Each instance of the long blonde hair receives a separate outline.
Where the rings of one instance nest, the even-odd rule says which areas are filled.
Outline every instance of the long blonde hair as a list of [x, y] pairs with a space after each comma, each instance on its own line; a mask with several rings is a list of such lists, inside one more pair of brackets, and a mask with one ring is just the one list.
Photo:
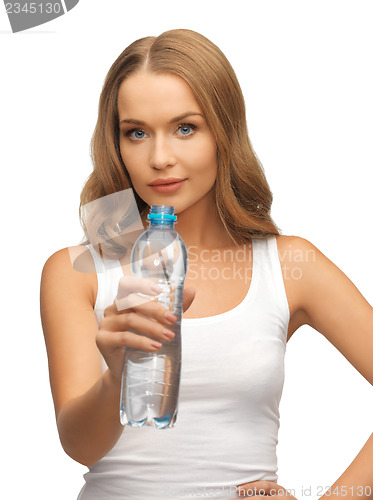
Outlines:
[[279, 231], [270, 214], [273, 197], [265, 176], [263, 168], [251, 145], [247, 128], [244, 98], [234, 70], [220, 49], [204, 36], [191, 30], [178, 29], [165, 32], [157, 37], [147, 37], [135, 41], [122, 52], [111, 67], [106, 77], [100, 97], [98, 117], [91, 143], [91, 156], [94, 167], [82, 190], [79, 211], [82, 226], [86, 234], [86, 223], [82, 207], [86, 204], [104, 196], [132, 187], [140, 214], [149, 207], [137, 194], [121, 157], [119, 145], [119, 124], [117, 104], [118, 90], [122, 82], [132, 74], [141, 69], [156, 73], [167, 73], [180, 76], [189, 84], [211, 130], [215, 136], [218, 152], [218, 163], [215, 193], [217, 212], [229, 235], [236, 244], [245, 243], [253, 237], [265, 237], [269, 235], [278, 235]]

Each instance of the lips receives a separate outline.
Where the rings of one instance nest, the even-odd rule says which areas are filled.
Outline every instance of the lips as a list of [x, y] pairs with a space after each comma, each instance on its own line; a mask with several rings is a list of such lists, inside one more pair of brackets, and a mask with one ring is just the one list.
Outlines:
[[187, 179], [177, 180], [178, 181], [168, 182], [171, 180], [167, 178], [167, 183], [163, 180], [157, 184], [154, 184], [150, 185], [151, 188], [159, 193], [169, 193], [174, 192], [182, 188]]
[[184, 181], [186, 179], [178, 178], [174, 178], [171, 177], [167, 178], [161, 178], [156, 180], [149, 184], [151, 186], [161, 185], [165, 185], [172, 184]]

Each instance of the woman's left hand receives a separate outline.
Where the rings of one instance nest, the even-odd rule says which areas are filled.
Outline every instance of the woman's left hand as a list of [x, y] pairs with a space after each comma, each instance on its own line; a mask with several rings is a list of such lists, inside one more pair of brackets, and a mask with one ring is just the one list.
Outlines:
[[271, 496], [273, 500], [297, 500], [294, 496], [290, 494], [290, 490], [288, 491], [283, 487], [274, 482], [269, 481], [265, 480], [260, 480], [242, 484], [237, 486], [237, 490], [238, 498], [242, 498], [249, 497], [252, 499], [259, 499], [263, 496]]

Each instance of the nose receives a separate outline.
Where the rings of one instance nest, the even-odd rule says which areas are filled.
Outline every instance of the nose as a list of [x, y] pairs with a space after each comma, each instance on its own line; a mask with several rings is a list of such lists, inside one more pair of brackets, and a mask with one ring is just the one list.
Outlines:
[[166, 167], [175, 165], [176, 161], [175, 155], [169, 140], [168, 138], [162, 135], [160, 135], [154, 138], [150, 152], [150, 157], [149, 162], [151, 167], [157, 169], [162, 169]]

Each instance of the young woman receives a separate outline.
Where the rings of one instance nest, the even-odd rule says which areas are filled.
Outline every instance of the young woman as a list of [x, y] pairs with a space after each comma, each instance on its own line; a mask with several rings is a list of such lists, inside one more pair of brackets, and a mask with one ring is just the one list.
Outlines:
[[[119, 420], [120, 379], [126, 346], [154, 352], [173, 335], [167, 329], [175, 320], [156, 299], [121, 311], [115, 299], [128, 292], [153, 294], [145, 281], [133, 287], [128, 274], [129, 254], [124, 245], [117, 244], [109, 259], [98, 244], [78, 247], [87, 251], [93, 272], [78, 272], [71, 261], [71, 249], [62, 249], [48, 258], [42, 273], [41, 308], [58, 429], [63, 448], [69, 456], [89, 468], [79, 500], [155, 499], [198, 497], [233, 498], [262, 495], [284, 496], [284, 488], [278, 485], [276, 452], [286, 344], [300, 325], [307, 324], [319, 331], [346, 357], [369, 382], [373, 383], [373, 309], [347, 277], [310, 242], [297, 236], [282, 236], [270, 215], [272, 196], [261, 166], [251, 147], [247, 132], [244, 101], [235, 73], [221, 51], [202, 35], [188, 30], [175, 30], [136, 41], [124, 50], [109, 70], [100, 99], [98, 120], [92, 142], [94, 169], [83, 190], [80, 206], [132, 187], [144, 227], [150, 204], [174, 205], [178, 231], [188, 248], [189, 266], [185, 281], [182, 324], [183, 360], [177, 426], [163, 431], [148, 427], [141, 428], [123, 427]], [[373, 435], [336, 485], [372, 485]], [[119, 222], [114, 215], [105, 222], [105, 234], [111, 234]], [[153, 183], [172, 184], [168, 191], [155, 188]], [[80, 212], [86, 234], [88, 222]]]

